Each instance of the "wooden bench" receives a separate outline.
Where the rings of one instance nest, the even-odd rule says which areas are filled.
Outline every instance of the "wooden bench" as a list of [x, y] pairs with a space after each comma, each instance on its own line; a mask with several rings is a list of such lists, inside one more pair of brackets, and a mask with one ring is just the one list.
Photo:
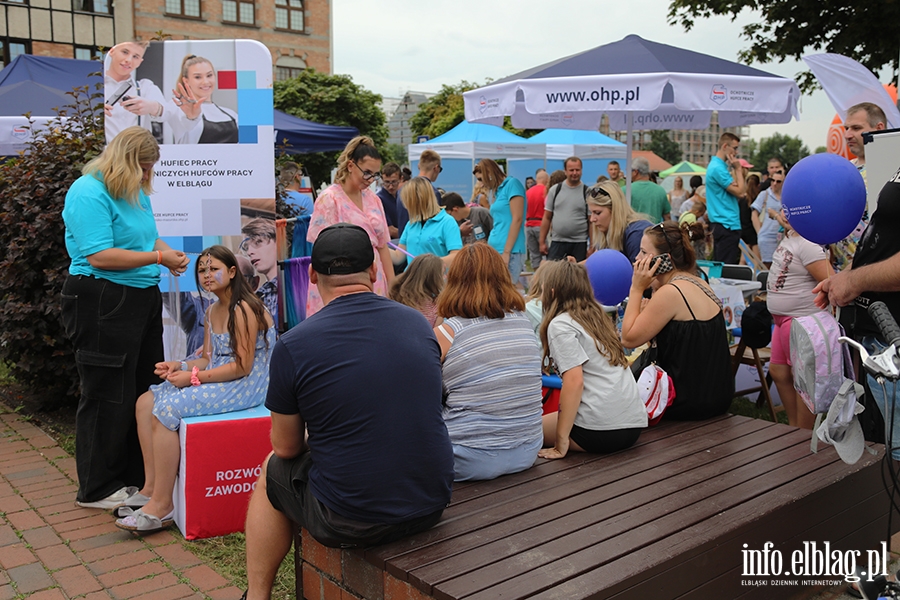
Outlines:
[[635, 448], [608, 456], [573, 453], [561, 461], [543, 461], [527, 471], [495, 480], [455, 486], [452, 502], [435, 528], [398, 542], [365, 550], [340, 551], [319, 545], [304, 530], [295, 543], [298, 598], [366, 598], [381, 600], [436, 598], [442, 600], [626, 598], [782, 598], [798, 594], [798, 587], [745, 587], [742, 574], [743, 548], [760, 550], [771, 541], [790, 565], [791, 552], [807, 542], [830, 543], [832, 549], [874, 551], [887, 536], [888, 499], [881, 481], [881, 445], [876, 456], [866, 453], [856, 465], [843, 464], [832, 447], [821, 445], [817, 455], [809, 452], [810, 432], [771, 422], [730, 415], [703, 422], [667, 423], [644, 432]]

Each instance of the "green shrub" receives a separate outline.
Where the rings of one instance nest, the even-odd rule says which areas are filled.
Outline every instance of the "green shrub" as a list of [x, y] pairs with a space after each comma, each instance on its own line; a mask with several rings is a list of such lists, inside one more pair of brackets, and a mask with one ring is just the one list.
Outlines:
[[73, 103], [61, 111], [47, 132], [32, 138], [26, 154], [9, 160], [0, 166], [0, 312], [0, 360], [8, 364], [11, 373], [19, 383], [46, 394], [48, 408], [73, 400], [78, 394], [78, 378], [72, 351], [60, 322], [60, 294], [69, 263], [64, 241], [64, 226], [61, 215], [67, 190], [80, 175], [81, 166], [101, 152], [105, 143], [103, 121], [102, 95], [85, 87], [72, 91]]

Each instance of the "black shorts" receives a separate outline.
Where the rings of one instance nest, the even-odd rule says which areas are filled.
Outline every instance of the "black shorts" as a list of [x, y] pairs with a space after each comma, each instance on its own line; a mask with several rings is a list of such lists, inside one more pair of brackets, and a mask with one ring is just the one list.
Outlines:
[[364, 547], [387, 543], [430, 528], [439, 521], [443, 508], [433, 513], [398, 524], [366, 523], [345, 517], [335, 512], [319, 501], [312, 493], [308, 478], [312, 462], [310, 453], [306, 452], [295, 458], [283, 460], [274, 455], [269, 459], [266, 478], [267, 496], [273, 507], [304, 528], [320, 543], [326, 546], [342, 548]]
[[599, 431], [586, 429], [573, 424], [570, 434], [570, 439], [587, 452], [593, 453], [604, 454], [615, 452], [629, 448], [638, 440], [640, 433], [644, 430], [640, 428], [635, 428]]
[[740, 245], [741, 237], [741, 230], [731, 230], [719, 223], [709, 223], [713, 236], [714, 243], [713, 248], [713, 260], [728, 264], [738, 264], [741, 257]]
[[578, 262], [585, 261], [587, 253], [587, 241], [579, 242], [562, 242], [552, 241], [548, 250], [547, 260], [565, 260], [567, 256], [573, 256]]

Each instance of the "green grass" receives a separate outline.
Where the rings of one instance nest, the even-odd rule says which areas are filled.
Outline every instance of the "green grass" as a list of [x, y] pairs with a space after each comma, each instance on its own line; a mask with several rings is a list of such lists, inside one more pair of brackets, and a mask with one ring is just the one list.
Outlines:
[[[752, 401], [745, 397], [739, 397], [734, 399], [728, 411], [732, 414], [770, 421], [772, 421], [770, 413], [768, 408], [764, 403], [762, 407], [757, 407], [755, 401]], [[787, 414], [784, 411], [777, 413], [779, 423], [788, 424]]]
[[[184, 542], [185, 547], [199, 557], [209, 566], [240, 589], [245, 590], [247, 586], [245, 561], [246, 557], [245, 546], [245, 535], [240, 533], [220, 537], [189, 542]], [[278, 572], [272, 594], [273, 600], [291, 600], [295, 599], [294, 556], [292, 548], [283, 562]]]

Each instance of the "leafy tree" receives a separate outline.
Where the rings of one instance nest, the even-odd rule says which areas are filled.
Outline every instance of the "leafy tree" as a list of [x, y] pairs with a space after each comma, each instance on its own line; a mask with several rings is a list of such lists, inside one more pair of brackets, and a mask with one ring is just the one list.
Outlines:
[[[11, 373], [20, 384], [42, 391], [49, 406], [58, 405], [66, 395], [75, 396], [78, 391], [78, 377], [71, 348], [60, 321], [60, 295], [70, 261], [64, 243], [64, 227], [61, 214], [68, 189], [80, 175], [82, 166], [102, 151], [105, 144], [103, 121], [102, 92], [92, 93], [86, 85], [72, 92], [73, 105], [60, 111], [65, 120], [58, 117], [49, 123], [46, 132], [32, 137], [28, 145], [28, 153], [0, 164], [0, 311], [0, 360], [8, 365]], [[102, 89], [102, 83], [96, 83], [94, 89]]]
[[756, 168], [760, 166], [755, 162], [756, 160], [759, 143], [757, 140], [750, 138], [740, 140], [739, 155], [740, 156], [744, 157], [750, 162], [755, 165]]
[[[382, 97], [353, 82], [349, 75], [331, 75], [307, 69], [295, 78], [274, 83], [274, 107], [291, 115], [325, 124], [356, 127], [361, 134], [371, 137], [380, 152], [385, 153], [388, 133], [385, 116], [379, 107]], [[302, 155], [301, 161], [316, 185], [324, 181], [330, 181], [330, 175], [340, 152], [322, 152]]]
[[392, 161], [402, 165], [406, 164], [408, 157], [406, 148], [400, 144], [388, 143], [383, 154], [383, 162], [387, 162]]
[[827, 147], [825, 146], [819, 146], [815, 148], [814, 154], [826, 153], [827, 151]]
[[[718, 16], [730, 16], [733, 21], [747, 8], [759, 16], [743, 28], [742, 35], [751, 45], [739, 53], [740, 60], [747, 62], [780, 62], [788, 58], [800, 59], [811, 51], [838, 53], [854, 59], [876, 73], [885, 66], [890, 65], [895, 79], [898, 72], [898, 56], [896, 40], [900, 37], [900, 4], [894, 0], [870, 0], [863, 2], [848, 2], [844, 0], [771, 0], [764, 2], [757, 0], [672, 0], [669, 6], [668, 21], [690, 30], [697, 19]], [[812, 72], [806, 71], [799, 75], [799, 85], [804, 92], [810, 92], [818, 86]]]
[[[440, 92], [419, 106], [419, 109], [409, 122], [413, 135], [428, 135], [431, 139], [448, 131], [460, 123], [465, 119], [463, 93], [481, 86], [464, 80], [456, 85], [443, 85]], [[540, 132], [540, 130], [525, 130], [514, 128], [508, 116], [504, 120], [504, 129], [520, 136], [528, 138]]]
[[670, 130], [653, 130], [651, 133], [651, 142], [646, 148], [673, 165], [681, 161], [683, 154], [679, 144], [670, 138]]
[[789, 168], [800, 160], [810, 154], [809, 150], [803, 143], [799, 137], [793, 137], [778, 133], [771, 137], [760, 140], [757, 153], [749, 159], [756, 167], [764, 169], [769, 159], [776, 156], [781, 158]]
[[475, 84], [464, 80], [456, 85], [443, 85], [438, 93], [419, 106], [417, 113], [410, 119], [409, 124], [414, 135], [427, 135], [432, 138], [436, 137], [450, 130], [464, 120], [464, 114], [463, 93], [479, 86]]

